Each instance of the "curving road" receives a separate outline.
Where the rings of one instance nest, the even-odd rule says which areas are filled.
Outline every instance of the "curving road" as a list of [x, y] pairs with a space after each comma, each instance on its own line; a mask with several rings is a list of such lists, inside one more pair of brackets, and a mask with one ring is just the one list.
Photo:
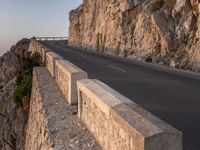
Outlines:
[[65, 44], [65, 41], [41, 41], [41, 43], [52, 50], [60, 55], [65, 59], [67, 59], [87, 72], [90, 78], [98, 79], [104, 82], [122, 94], [126, 96], [146, 109], [163, 120], [170, 124], [174, 127], [183, 132], [183, 150], [200, 150], [200, 76], [196, 73], [192, 73], [184, 71], [176, 70], [163, 67], [156, 65], [133, 61], [117, 57], [94, 53], [75, 48], [70, 47]]

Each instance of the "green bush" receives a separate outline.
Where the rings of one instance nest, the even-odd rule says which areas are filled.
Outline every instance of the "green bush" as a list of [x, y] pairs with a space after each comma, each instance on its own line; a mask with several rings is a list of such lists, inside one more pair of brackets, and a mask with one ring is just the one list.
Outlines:
[[18, 83], [15, 91], [13, 96], [14, 100], [14, 101], [18, 106], [22, 105], [22, 98], [26, 96], [29, 97], [31, 96], [32, 78], [32, 76], [29, 72], [29, 74], [24, 75], [23, 79]]
[[29, 97], [29, 99], [31, 95], [32, 81], [32, 72], [34, 67], [42, 65], [41, 64], [41, 59], [40, 55], [36, 53], [33, 54], [29, 53], [28, 53], [24, 56], [19, 58], [20, 64], [20, 68], [17, 77], [16, 84], [16, 88], [13, 95], [14, 102], [19, 106], [21, 106], [24, 97]]
[[32, 53], [34, 54], [28, 53], [26, 55], [20, 58], [20, 70], [22, 74], [25, 73], [32, 73], [33, 69], [33, 67], [38, 66], [42, 65], [41, 64], [41, 58], [39, 54], [37, 53]]

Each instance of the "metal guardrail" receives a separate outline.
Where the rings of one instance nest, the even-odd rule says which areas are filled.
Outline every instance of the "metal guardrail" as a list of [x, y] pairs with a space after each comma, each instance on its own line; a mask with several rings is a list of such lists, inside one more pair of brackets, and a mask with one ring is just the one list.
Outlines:
[[52, 41], [57, 40], [68, 40], [68, 37], [32, 37], [36, 39], [36, 40], [43, 41], [49, 41], [52, 40], [50, 41], [54, 40]]

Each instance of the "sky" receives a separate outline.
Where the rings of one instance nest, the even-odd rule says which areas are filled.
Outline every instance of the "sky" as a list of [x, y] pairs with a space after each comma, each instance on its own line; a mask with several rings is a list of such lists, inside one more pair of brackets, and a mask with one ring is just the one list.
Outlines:
[[79, 6], [82, 2], [82, 0], [0, 0], [0, 56], [5, 52], [9, 50], [11, 46], [15, 44], [18, 41], [23, 38], [30, 38], [34, 36], [67, 36], [68, 32], [69, 22], [69, 18], [68, 13], [72, 10]]

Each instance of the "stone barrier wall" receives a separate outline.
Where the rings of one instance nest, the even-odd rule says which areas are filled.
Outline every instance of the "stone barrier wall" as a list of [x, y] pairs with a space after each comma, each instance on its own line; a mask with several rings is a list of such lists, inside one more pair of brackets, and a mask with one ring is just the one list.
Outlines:
[[46, 55], [46, 65], [48, 70], [53, 78], [55, 77], [55, 66], [56, 60], [62, 59], [62, 57], [57, 54], [53, 52], [47, 52]]
[[27, 126], [26, 137], [25, 149], [28, 150], [32, 149], [33, 150], [37, 150], [41, 149], [45, 150], [49, 149], [53, 149], [53, 145], [51, 137], [52, 136], [50, 131], [49, 130], [48, 123], [49, 125], [47, 118], [46, 118], [45, 106], [43, 103], [44, 98], [41, 94], [41, 88], [40, 84], [41, 84], [38, 79], [38, 75], [36, 72], [36, 67], [33, 72], [33, 78], [32, 91], [30, 105], [29, 113], [29, 117]]
[[45, 62], [46, 62], [46, 53], [50, 51], [49, 49], [45, 47], [41, 44], [35, 40], [33, 39], [31, 39], [31, 40], [28, 51], [33, 52], [33, 53], [36, 52], [39, 54], [40, 54], [41, 58], [42, 56], [42, 61]]
[[[37, 41], [33, 40], [30, 45], [30, 51], [34, 51], [38, 52], [46, 63], [46, 66], [50, 73], [52, 77], [54, 77], [60, 89], [67, 100], [68, 104], [77, 104], [77, 98], [78, 100], [78, 115], [88, 128], [94, 135], [103, 149], [108, 150], [116, 149], [117, 150], [122, 149], [145, 150], [182, 150], [182, 133], [177, 130], [142, 108], [127, 98], [123, 96], [109, 87], [103, 83], [97, 80], [86, 79], [88, 74], [68, 61], [62, 59], [62, 57], [52, 52], [43, 46]], [[47, 143], [48, 147], [50, 143], [49, 141], [41, 141]], [[41, 126], [45, 126], [46, 124], [41, 122]], [[34, 112], [36, 113], [40, 113], [40, 110]], [[44, 118], [39, 118], [42, 120]], [[40, 98], [40, 95], [37, 96]]]
[[31, 39], [31, 42], [30, 42], [28, 51], [31, 52], [37, 52], [37, 44], [35, 40], [33, 39]]
[[50, 50], [42, 45], [38, 42], [36, 40], [32, 39], [31, 42], [29, 49], [29, 51], [36, 52], [40, 54], [42, 58], [43, 62], [45, 62], [47, 68], [52, 76], [53, 77], [55, 78], [57, 83], [66, 99], [67, 99], [68, 104], [73, 104], [71, 105], [78, 104], [77, 87], [77, 86], [76, 82], [81, 79], [87, 78], [87, 73], [73, 64], [66, 60], [62, 60], [62, 57], [57, 54], [53, 52], [50, 52]]
[[42, 60], [46, 65], [46, 56], [47, 52], [51, 52], [50, 51], [48, 48], [44, 47], [43, 46], [41, 54]]
[[55, 72], [55, 78], [58, 85], [63, 93], [69, 104], [78, 104], [77, 87], [77, 86], [76, 82], [81, 79], [87, 78], [87, 73], [82, 70], [68, 61], [64, 60], [58, 60], [56, 61]]
[[182, 133], [177, 130], [142, 108], [136, 104], [112, 89], [98, 80], [93, 80], [85, 79], [78, 82], [78, 86], [79, 116], [83, 121], [91, 132], [93, 133], [103, 149], [108, 150], [114, 149], [147, 150], [182, 150]]
[[99, 146], [94, 137], [90, 133], [83, 123], [77, 116], [72, 114], [72, 106], [67, 105], [64, 97], [55, 81], [48, 72], [47, 68], [43, 67], [36, 67], [33, 71], [33, 82], [29, 113], [29, 116], [26, 131], [25, 147], [24, 150], [95, 150], [93, 149], [99, 150]]

